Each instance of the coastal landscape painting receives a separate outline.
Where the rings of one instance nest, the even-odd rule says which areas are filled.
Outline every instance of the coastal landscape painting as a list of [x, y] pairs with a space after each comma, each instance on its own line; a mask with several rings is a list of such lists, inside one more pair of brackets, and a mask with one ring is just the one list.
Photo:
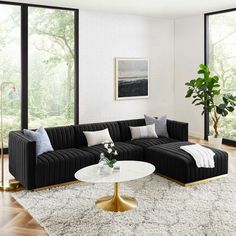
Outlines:
[[144, 58], [116, 58], [116, 99], [118, 100], [125, 99], [144, 98], [148, 97], [149, 93], [149, 64], [148, 59]]

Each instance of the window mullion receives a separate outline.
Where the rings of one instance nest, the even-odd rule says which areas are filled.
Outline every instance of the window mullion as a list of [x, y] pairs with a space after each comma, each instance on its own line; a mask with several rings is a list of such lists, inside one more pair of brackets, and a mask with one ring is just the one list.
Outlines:
[[21, 9], [21, 128], [23, 129], [28, 128], [28, 6], [22, 4]]

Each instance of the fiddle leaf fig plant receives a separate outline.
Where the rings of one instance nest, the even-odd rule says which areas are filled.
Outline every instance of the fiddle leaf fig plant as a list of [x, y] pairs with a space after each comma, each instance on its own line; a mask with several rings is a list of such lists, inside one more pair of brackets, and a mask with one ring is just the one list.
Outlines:
[[188, 87], [187, 93], [185, 97], [188, 98], [192, 97], [193, 99], [192, 104], [196, 105], [194, 106], [202, 105], [203, 107], [202, 115], [208, 111], [213, 122], [214, 137], [217, 138], [219, 135], [219, 130], [218, 132], [220, 118], [225, 117], [231, 112], [233, 112], [236, 105], [236, 97], [229, 93], [225, 94], [221, 94], [221, 90], [218, 76], [212, 76], [210, 71], [207, 65], [201, 64], [198, 71], [199, 77], [190, 81], [184, 84]]

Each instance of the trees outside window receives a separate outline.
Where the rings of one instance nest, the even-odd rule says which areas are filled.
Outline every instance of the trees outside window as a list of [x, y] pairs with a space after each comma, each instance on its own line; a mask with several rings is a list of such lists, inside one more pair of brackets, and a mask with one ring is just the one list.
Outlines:
[[29, 38], [29, 100], [29, 128], [36, 128], [42, 125], [47, 127], [70, 124], [74, 124], [74, 12], [63, 10], [42, 8], [30, 7], [28, 12]]
[[[230, 11], [226, 12], [217, 14], [212, 14], [208, 15], [208, 31], [207, 46], [208, 50], [207, 53], [208, 57], [207, 60], [211, 71], [212, 71], [219, 76], [221, 85], [222, 85], [223, 93], [229, 92], [236, 96], [236, 11]], [[235, 111], [229, 115], [221, 120], [221, 126], [220, 133], [223, 137], [227, 139], [236, 141], [236, 111]]]
[[2, 84], [2, 102], [3, 124], [3, 128], [4, 146], [7, 146], [8, 134], [10, 130], [16, 130], [20, 129], [20, 104], [21, 76], [20, 72], [21, 68], [20, 53], [20, 16], [20, 7], [10, 5], [0, 4], [0, 84]]
[[[78, 29], [78, 10], [30, 5], [17, 3], [13, 4], [8, 4], [0, 3], [0, 82], [13, 82], [10, 84], [6, 85], [3, 92], [4, 136], [4, 146], [7, 147], [8, 133], [12, 130], [18, 130], [22, 128], [37, 128], [40, 126], [48, 127], [68, 125], [77, 122], [78, 110], [76, 107], [78, 99], [75, 95], [77, 91], [78, 77], [78, 49], [77, 45], [78, 37], [77, 33]], [[28, 68], [28, 76], [24, 77], [21, 69], [26, 64]], [[27, 47], [22, 46], [23, 39], [28, 42]], [[25, 109], [22, 104], [27, 104], [29, 109]], [[26, 98], [21, 94], [29, 94]], [[28, 86], [23, 86], [26, 80]], [[28, 35], [23, 33], [28, 31]]]

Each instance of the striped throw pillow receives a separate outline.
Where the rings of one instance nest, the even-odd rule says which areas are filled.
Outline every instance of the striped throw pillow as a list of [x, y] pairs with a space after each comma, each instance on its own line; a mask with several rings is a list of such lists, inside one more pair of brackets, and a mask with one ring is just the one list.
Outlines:
[[149, 138], [158, 138], [158, 137], [155, 130], [155, 124], [150, 124], [152, 125], [143, 126], [133, 127], [129, 127], [131, 132], [131, 135], [132, 139]]

